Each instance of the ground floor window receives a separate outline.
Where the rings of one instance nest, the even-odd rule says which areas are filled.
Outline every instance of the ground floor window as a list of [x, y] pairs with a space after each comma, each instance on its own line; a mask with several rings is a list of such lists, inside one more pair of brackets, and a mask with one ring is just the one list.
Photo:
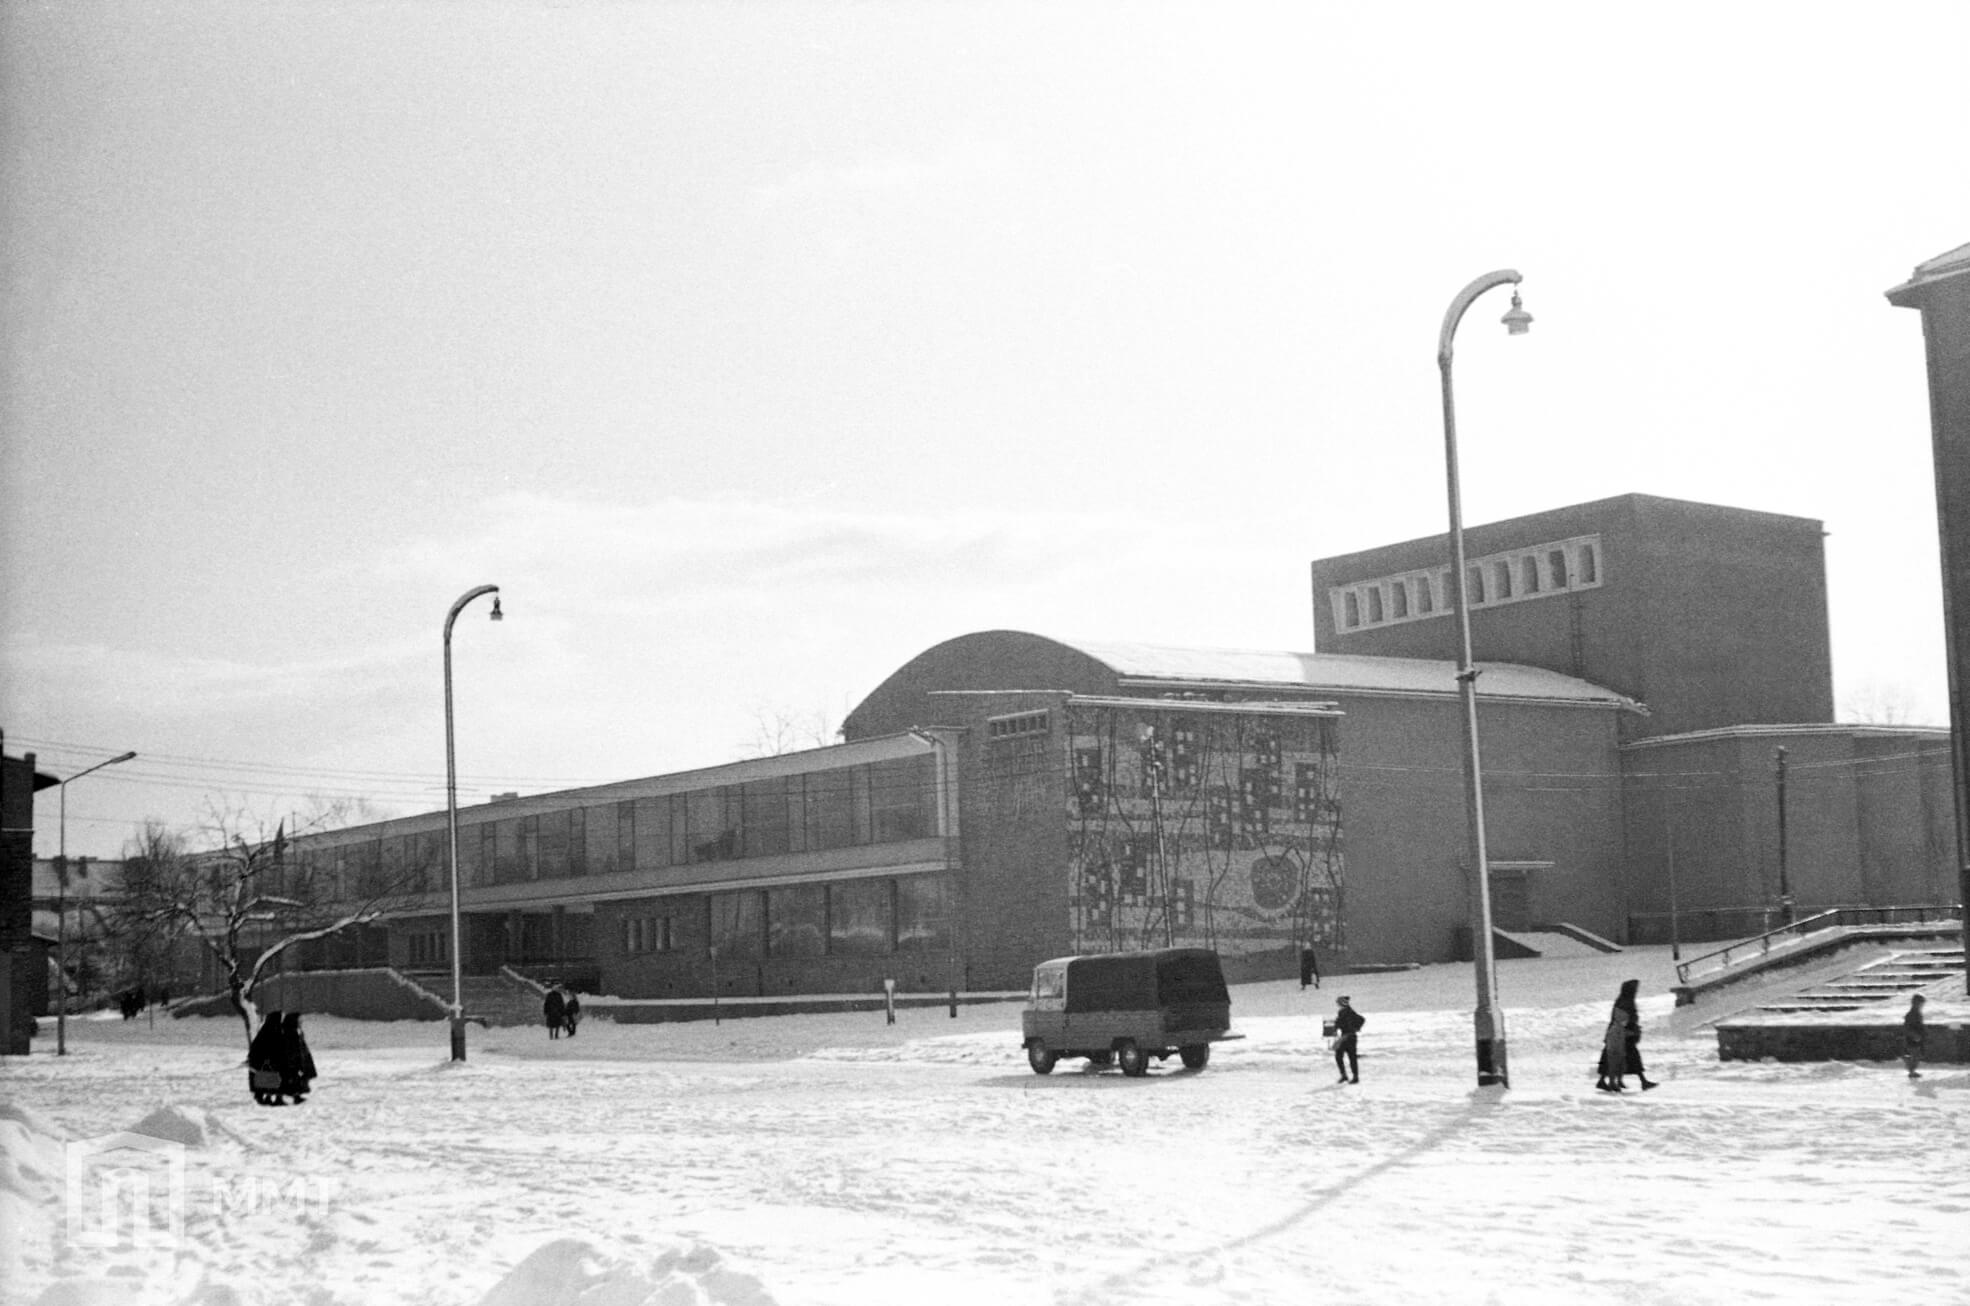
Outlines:
[[840, 956], [863, 956], [886, 955], [892, 951], [895, 934], [894, 882], [886, 878], [838, 883], [830, 886], [830, 954]]
[[946, 876], [925, 875], [896, 880], [896, 949], [900, 952], [934, 952], [948, 950], [951, 946], [955, 901], [954, 887]]
[[407, 937], [409, 964], [413, 966], [433, 965], [447, 962], [449, 958], [448, 939], [445, 932], [441, 930], [411, 932]]
[[640, 916], [623, 918], [622, 923], [622, 952], [633, 955], [670, 951], [673, 946], [672, 919], [668, 916]]

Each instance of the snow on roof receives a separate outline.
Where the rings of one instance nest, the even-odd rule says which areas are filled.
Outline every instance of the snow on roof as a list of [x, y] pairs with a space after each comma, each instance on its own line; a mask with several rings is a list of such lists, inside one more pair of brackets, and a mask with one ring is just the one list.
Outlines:
[[[1110, 667], [1123, 681], [1142, 680], [1221, 685], [1289, 685], [1322, 691], [1414, 695], [1457, 694], [1456, 665], [1450, 660], [1276, 651], [1176, 647], [1130, 642], [1067, 640], [1059, 641]], [[1565, 674], [1520, 664], [1479, 662], [1479, 692], [1483, 697], [1537, 700], [1640, 710], [1640, 704], [1614, 691]]]

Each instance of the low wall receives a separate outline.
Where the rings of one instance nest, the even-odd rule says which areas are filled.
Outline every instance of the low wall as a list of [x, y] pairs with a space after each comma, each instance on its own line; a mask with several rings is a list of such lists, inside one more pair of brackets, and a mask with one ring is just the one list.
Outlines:
[[[358, 970], [286, 972], [263, 979], [255, 990], [254, 1001], [261, 1011], [279, 1010], [332, 1015], [361, 1020], [443, 1020], [450, 1010], [443, 1001], [389, 968], [367, 968]], [[222, 993], [176, 1003], [171, 1010], [174, 1017], [235, 1015], [229, 995]]]
[[[1901, 1062], [1903, 1033], [1898, 1015], [1892, 1023], [1781, 1023], [1770, 1018], [1721, 1023], [1716, 1027], [1719, 1061], [1769, 1059], [1784, 1062], [1864, 1061]], [[1930, 1023], [1926, 1026], [1923, 1063], [1970, 1064], [1970, 1025]]]
[[[583, 1015], [611, 1020], [619, 1024], [687, 1022], [773, 1016], [860, 1012], [881, 1014], [885, 1007], [883, 996], [841, 995], [817, 997], [754, 998], [725, 1000], [714, 1004], [710, 999], [626, 1000], [589, 999], [583, 1002]], [[896, 1009], [948, 1008], [950, 995], [898, 994], [895, 1000]], [[1025, 1001], [1025, 993], [975, 993], [958, 995], [960, 1006]]]

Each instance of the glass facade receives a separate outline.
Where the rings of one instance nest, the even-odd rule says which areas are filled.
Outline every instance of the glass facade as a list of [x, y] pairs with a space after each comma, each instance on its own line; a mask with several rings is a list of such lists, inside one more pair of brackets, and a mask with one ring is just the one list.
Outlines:
[[[459, 828], [461, 879], [467, 885], [507, 884], [658, 869], [695, 863], [815, 852], [932, 837], [938, 833], [934, 757], [925, 755], [687, 792], [464, 823]], [[443, 888], [443, 834], [439, 834], [431, 888]], [[356, 873], [352, 864], [341, 871], [352, 884]]]

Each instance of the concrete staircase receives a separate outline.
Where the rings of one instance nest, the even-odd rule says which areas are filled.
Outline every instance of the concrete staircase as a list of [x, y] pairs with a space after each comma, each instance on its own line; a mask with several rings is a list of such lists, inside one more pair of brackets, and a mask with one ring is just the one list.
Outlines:
[[1960, 980], [1966, 970], [1964, 949], [1927, 948], [1896, 952], [1872, 961], [1854, 971], [1808, 987], [1796, 993], [1757, 1006], [1758, 1011], [1776, 1013], [1856, 1011], [1871, 1003], [1904, 997], [1956, 976]]
[[[542, 1023], [542, 993], [534, 986], [504, 973], [492, 975], [465, 975], [462, 981], [464, 1014], [467, 1020], [488, 1026], [516, 1026]], [[453, 998], [450, 972], [416, 971], [405, 975], [448, 1005]]]

